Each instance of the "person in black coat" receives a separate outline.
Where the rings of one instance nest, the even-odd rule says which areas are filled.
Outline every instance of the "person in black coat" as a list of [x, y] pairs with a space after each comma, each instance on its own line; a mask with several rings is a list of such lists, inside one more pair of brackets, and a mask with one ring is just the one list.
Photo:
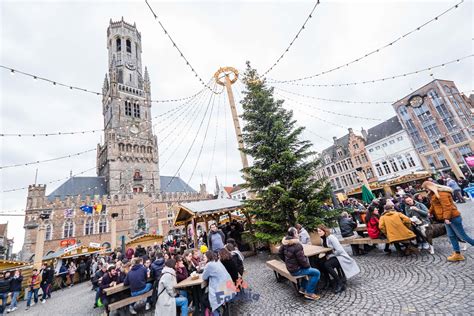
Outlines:
[[5, 274], [4, 275], [0, 275], [0, 297], [2, 300], [2, 304], [0, 308], [0, 313], [2, 316], [6, 308], [6, 305], [8, 294], [10, 290], [11, 283], [10, 272], [5, 272]]
[[86, 271], [87, 267], [85, 262], [82, 259], [81, 262], [79, 264], [77, 269], [79, 274], [79, 282], [82, 283], [86, 278]]
[[51, 298], [52, 282], [53, 284], [54, 275], [54, 271], [52, 267], [48, 265], [44, 264], [43, 264], [42, 268], [41, 273], [42, 280], [40, 285], [43, 292], [42, 301], [43, 303], [46, 302], [46, 299]]
[[17, 300], [22, 289], [23, 276], [21, 274], [21, 270], [17, 269], [14, 274], [10, 281], [10, 291], [12, 294], [11, 302], [10, 305], [10, 309], [6, 311], [8, 312], [12, 312], [16, 310], [17, 308], [17, 304], [18, 300]]
[[222, 248], [219, 252], [219, 257], [220, 261], [224, 266], [231, 277], [235, 285], [239, 277], [239, 272], [237, 267], [233, 259], [232, 260], [232, 255], [226, 248]]

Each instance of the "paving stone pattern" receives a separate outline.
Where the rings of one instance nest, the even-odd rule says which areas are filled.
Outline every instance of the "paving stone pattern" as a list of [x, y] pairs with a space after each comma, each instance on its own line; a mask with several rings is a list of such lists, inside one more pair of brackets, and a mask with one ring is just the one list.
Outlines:
[[[399, 258], [395, 256], [388, 256], [383, 253], [382, 248], [372, 251], [369, 255], [355, 258], [361, 269], [361, 273], [348, 281], [347, 291], [336, 295], [329, 291], [322, 292], [320, 301], [308, 301], [297, 295], [292, 285], [287, 282], [277, 283], [272, 271], [265, 266], [265, 261], [271, 258], [266, 252], [245, 260], [246, 278], [254, 298], [258, 295], [258, 300], [232, 303], [232, 315], [381, 315], [474, 315], [474, 247], [470, 247], [464, 254], [466, 258], [465, 262], [449, 263], [445, 257], [451, 253], [451, 247], [446, 237], [435, 239], [435, 255], [424, 253], [415, 256]], [[26, 302], [20, 302], [20, 308], [10, 315], [36, 315], [40, 316], [57, 315], [101, 315], [104, 309], [93, 309], [94, 292], [90, 291], [90, 282], [52, 293], [53, 297], [44, 304], [40, 303], [25, 311]], [[469, 234], [474, 237], [474, 202], [469, 202], [460, 206], [465, 226]], [[154, 315], [154, 312], [147, 312], [146, 316]], [[346, 249], [350, 253], [350, 246]]]

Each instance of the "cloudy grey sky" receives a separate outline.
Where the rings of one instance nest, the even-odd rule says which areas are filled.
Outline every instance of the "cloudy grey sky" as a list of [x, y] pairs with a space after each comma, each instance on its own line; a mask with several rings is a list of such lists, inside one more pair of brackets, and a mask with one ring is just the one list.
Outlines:
[[[142, 35], [143, 61], [150, 73], [153, 99], [179, 98], [191, 95], [202, 88], [189, 71], [153, 18], [144, 1], [1, 1], [1, 64], [80, 87], [100, 91], [107, 68], [106, 31], [110, 18], [115, 21], [123, 18], [130, 23], [135, 22]], [[181, 49], [201, 76], [207, 80], [221, 66], [232, 66], [243, 70], [247, 59], [262, 72], [270, 66], [286, 47], [314, 5], [312, 1], [150, 1], [152, 6]], [[347, 62], [391, 41], [437, 15], [459, 1], [323, 1], [294, 46], [268, 77], [283, 80], [297, 78], [317, 73]], [[1, 102], [0, 133], [32, 133], [99, 129], [103, 127], [100, 97], [58, 87], [18, 75], [12, 76], [5, 70], [0, 70]], [[351, 66], [303, 83], [339, 83], [375, 79], [417, 70], [472, 54], [473, 22], [473, 1], [465, 1], [459, 8], [398, 43]], [[473, 90], [472, 59], [426, 73], [389, 81], [352, 87], [301, 87], [280, 84], [276, 85], [291, 92], [323, 98], [370, 101], [390, 101], [399, 99], [434, 78], [454, 80], [460, 91]], [[240, 160], [225, 95], [217, 96], [202, 154], [190, 183], [195, 189], [202, 180], [213, 190], [215, 177], [229, 185], [240, 182]], [[57, 157], [94, 148], [100, 140], [100, 134], [27, 138], [1, 138], [1, 166]], [[205, 107], [206, 99], [199, 99], [181, 112], [182, 122], [166, 116], [159, 121], [155, 132], [159, 131], [161, 175], [174, 175], [193, 139], [199, 122], [187, 119], [201, 118], [199, 110]], [[328, 139], [343, 136], [349, 127], [356, 129], [372, 127], [378, 122], [334, 115], [287, 101], [286, 108], [293, 109], [299, 124], [309, 128], [303, 135], [313, 141], [316, 151], [331, 145], [317, 136]], [[38, 170], [38, 182], [43, 183], [68, 176], [70, 171], [77, 173], [95, 166], [95, 151], [75, 158], [37, 165], [0, 170], [1, 191], [33, 184], [36, 167]], [[291, 96], [296, 100], [332, 111], [374, 118], [387, 119], [394, 115], [391, 104], [350, 104], [320, 101]], [[23, 211], [26, 201], [26, 189], [9, 193], [0, 193], [1, 211]], [[206, 120], [188, 159], [178, 174], [186, 181], [190, 179], [203, 138]], [[15, 251], [20, 250], [23, 240], [22, 217], [0, 216], [0, 222], [10, 221], [9, 236], [15, 238]], [[152, 114], [157, 115], [182, 104], [178, 103], [153, 104]], [[48, 185], [47, 194], [60, 184]], [[314, 118], [315, 116], [343, 127], [333, 125]], [[96, 175], [94, 169], [84, 175]]]

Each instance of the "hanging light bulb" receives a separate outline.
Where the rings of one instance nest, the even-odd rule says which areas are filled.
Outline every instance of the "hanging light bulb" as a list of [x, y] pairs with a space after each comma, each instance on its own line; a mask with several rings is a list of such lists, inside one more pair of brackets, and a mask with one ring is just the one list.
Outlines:
[[15, 74], [15, 70], [13, 69], [11, 69], [10, 74], [13, 75]]

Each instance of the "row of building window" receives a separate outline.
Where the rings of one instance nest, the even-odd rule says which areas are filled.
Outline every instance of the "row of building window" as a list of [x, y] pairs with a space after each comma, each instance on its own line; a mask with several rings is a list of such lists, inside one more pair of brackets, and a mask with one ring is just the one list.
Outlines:
[[[375, 150], [379, 150], [383, 147], [384, 148], [388, 146], [389, 143], [390, 144], [395, 144], [395, 140], [391, 139], [393, 140], [389, 140], [388, 144], [387, 143], [384, 143], [380, 146], [376, 146], [374, 150], [374, 148], [370, 148], [369, 151], [369, 152], [373, 152]], [[396, 140], [399, 142], [403, 140], [403, 136], [398, 136]]]
[[[128, 116], [132, 116], [136, 118], [140, 118], [140, 107], [139, 103], [133, 103], [127, 100], [125, 102], [125, 115]], [[133, 107], [133, 113], [132, 110], [132, 105]]]
[[[102, 216], [96, 225], [91, 215], [86, 220], [84, 224], [84, 235], [90, 235], [96, 233], [100, 234], [102, 233], [106, 233], [108, 224], [106, 217]], [[71, 219], [67, 219], [63, 224], [62, 238], [66, 238], [75, 237], [75, 224]], [[53, 224], [50, 222], [46, 224], [45, 240], [52, 240]]]
[[[375, 164], [376, 169], [379, 176], [387, 175], [389, 174], [398, 172], [400, 170], [405, 170], [407, 169], [407, 165], [404, 160], [402, 156], [397, 156], [395, 161], [395, 158], [389, 159], [389, 161], [384, 161], [380, 163]], [[414, 160], [410, 153], [406, 153], [405, 156], [409, 168], [415, 167], [416, 165]]]
[[144, 153], [151, 153], [153, 152], [153, 148], [151, 146], [147, 146], [141, 145], [142, 146], [135, 145], [133, 146], [130, 144], [119, 143], [118, 145], [119, 147], [119, 151], [125, 152]]

